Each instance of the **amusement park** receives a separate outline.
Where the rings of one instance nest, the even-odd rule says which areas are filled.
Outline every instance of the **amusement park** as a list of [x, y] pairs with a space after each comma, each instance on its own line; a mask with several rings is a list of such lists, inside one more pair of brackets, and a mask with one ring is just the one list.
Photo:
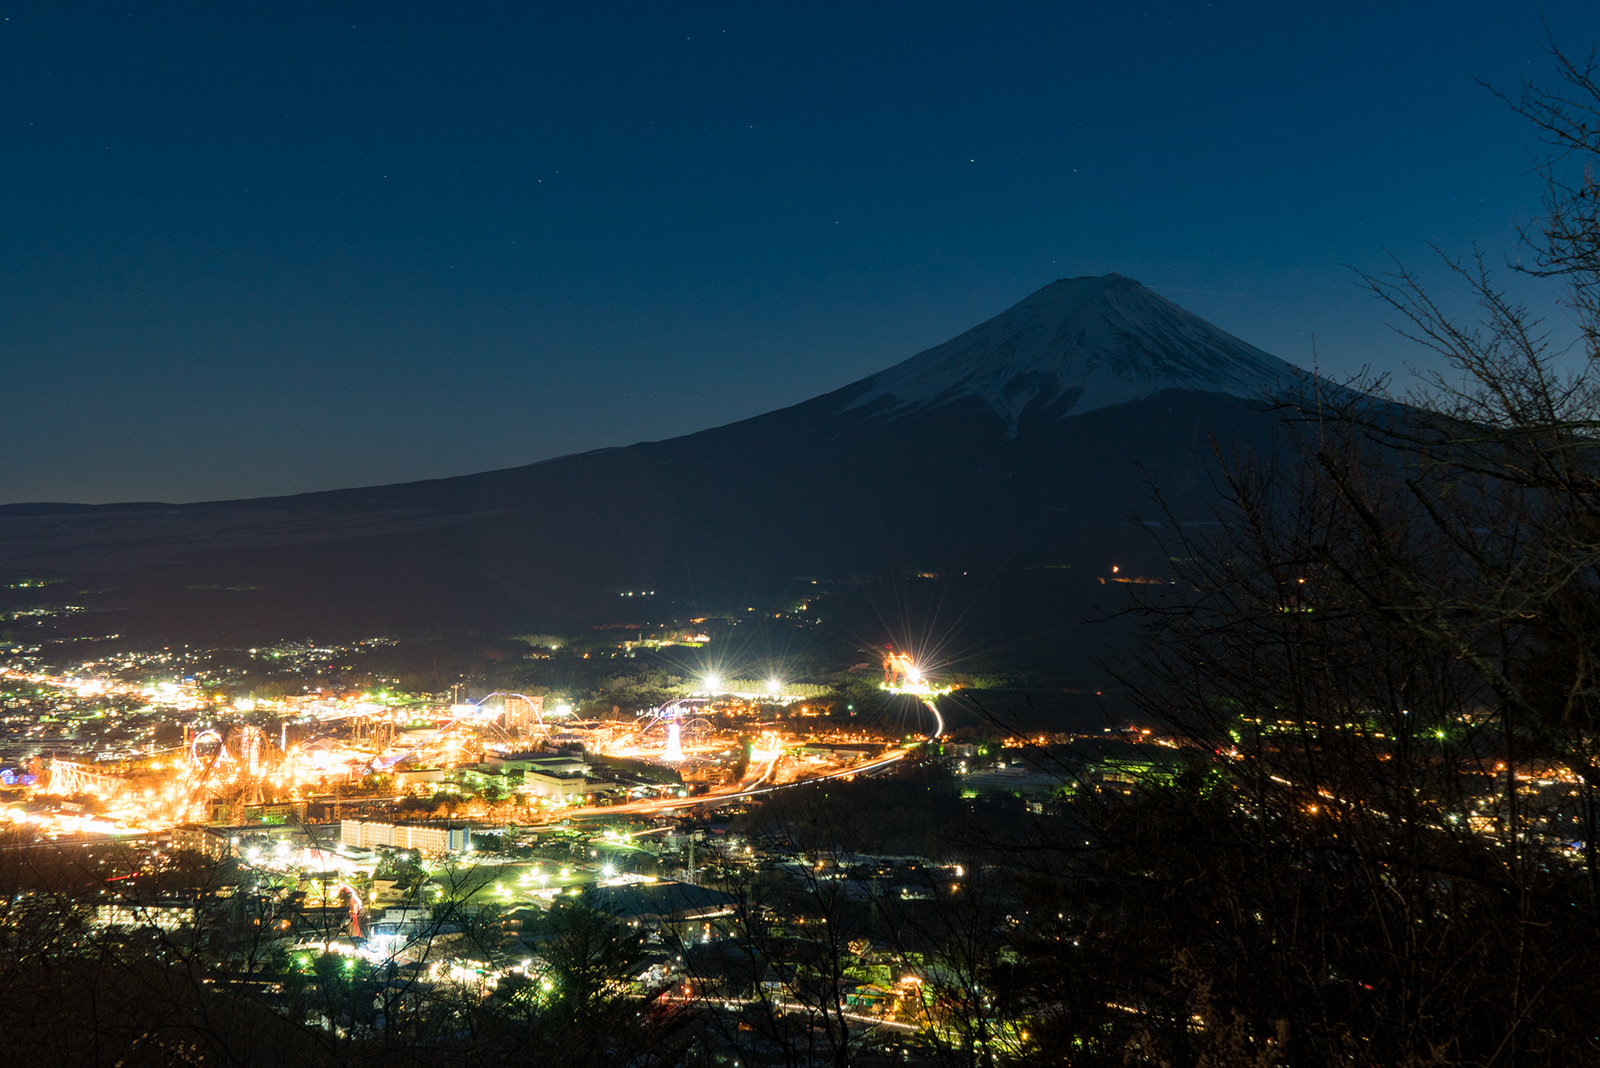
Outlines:
[[[867, 774], [889, 767], [945, 731], [937, 701], [956, 687], [938, 684], [910, 655], [890, 647], [882, 654], [882, 693], [920, 709], [918, 729], [889, 732], [836, 716], [826, 704], [776, 680], [727, 679], [708, 672], [684, 688], [690, 691], [629, 715], [580, 718], [570, 702], [544, 694], [500, 690], [446, 701], [406, 699], [385, 693], [306, 698], [253, 698], [206, 706], [172, 693], [168, 717], [179, 721], [181, 739], [107, 760], [73, 752], [68, 744], [31, 754], [7, 774], [28, 796], [75, 799], [55, 812], [15, 799], [8, 804], [13, 822], [47, 823], [62, 833], [146, 833], [186, 825], [238, 826], [335, 821], [354, 813], [407, 817], [448, 815], [530, 825], [594, 813], [652, 812], [733, 803], [757, 794], [837, 774]], [[11, 671], [10, 678], [68, 695], [102, 694], [120, 684], [104, 679], [69, 678]]]

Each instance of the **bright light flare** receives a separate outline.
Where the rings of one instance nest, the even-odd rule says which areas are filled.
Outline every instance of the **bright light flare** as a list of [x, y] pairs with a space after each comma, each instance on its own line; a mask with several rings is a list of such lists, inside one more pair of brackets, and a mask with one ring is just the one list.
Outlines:
[[752, 746], [750, 757], [753, 762], [764, 763], [778, 759], [783, 754], [783, 747], [781, 739], [774, 732], [764, 732]]

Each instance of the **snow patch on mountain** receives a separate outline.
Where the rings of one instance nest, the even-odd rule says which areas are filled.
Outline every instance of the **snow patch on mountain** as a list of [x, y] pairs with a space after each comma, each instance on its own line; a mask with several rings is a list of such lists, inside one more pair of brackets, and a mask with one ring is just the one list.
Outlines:
[[1023, 412], [1031, 406], [1047, 407], [1058, 416], [1075, 415], [1144, 398], [1169, 388], [1213, 391], [1251, 399], [1283, 393], [1305, 375], [1299, 369], [1222, 331], [1125, 276], [1113, 275], [1059, 280], [969, 331], [862, 381], [866, 387], [847, 408], [858, 408], [888, 398], [885, 413], [943, 405], [971, 395], [984, 399], [1015, 431]]

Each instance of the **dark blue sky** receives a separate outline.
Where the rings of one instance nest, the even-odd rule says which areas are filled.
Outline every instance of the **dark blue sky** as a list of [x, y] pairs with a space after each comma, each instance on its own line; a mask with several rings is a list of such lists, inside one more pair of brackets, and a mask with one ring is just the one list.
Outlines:
[[[1387, 249], [1434, 275], [1426, 243], [1516, 255], [1514, 226], [1538, 208], [1529, 129], [1475, 81], [1553, 80], [1536, 4], [1482, 2], [919, 4], [12, 4], [0, 3], [0, 500], [201, 500], [444, 476], [691, 431], [793, 403], [875, 371], [965, 329], [1058, 277], [1120, 271], [1280, 357], [1309, 365], [1314, 333], [1324, 370], [1417, 360], [1342, 264], [1381, 270]], [[1581, 52], [1600, 39], [1600, 7], [1550, 0], [1542, 8], [1557, 36]]]

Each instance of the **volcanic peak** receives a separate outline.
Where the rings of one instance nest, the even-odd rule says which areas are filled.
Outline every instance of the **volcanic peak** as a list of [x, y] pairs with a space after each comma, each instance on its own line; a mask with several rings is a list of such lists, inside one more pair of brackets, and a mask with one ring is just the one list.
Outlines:
[[1148, 397], [1167, 388], [1202, 390], [1249, 398], [1281, 394], [1305, 374], [1297, 368], [1222, 331], [1129, 278], [1116, 274], [1058, 280], [967, 332], [861, 381], [849, 409], [886, 399], [891, 403], [877, 406], [885, 414], [944, 405], [968, 396], [981, 398], [1015, 430], [1025, 409], [1048, 406], [1059, 416], [1075, 415]]

